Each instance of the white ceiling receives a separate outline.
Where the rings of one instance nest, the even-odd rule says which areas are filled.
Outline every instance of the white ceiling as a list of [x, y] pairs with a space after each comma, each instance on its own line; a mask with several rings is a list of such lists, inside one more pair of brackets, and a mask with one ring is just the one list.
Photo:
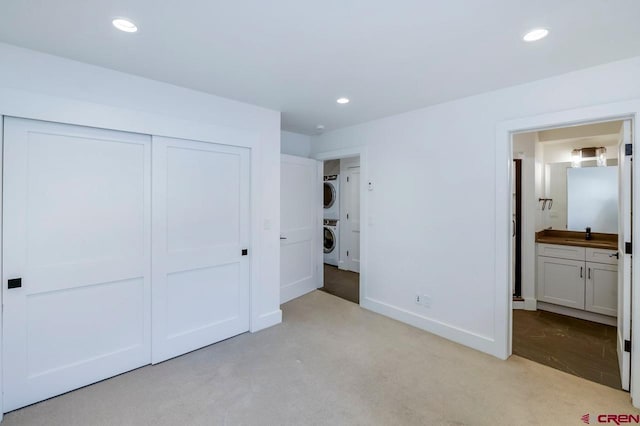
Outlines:
[[[640, 55], [640, 0], [443, 0], [439, 1], [415, 0], [239, 0], [235, 1], [189, 0], [176, 1], [162, 0], [3, 0], [0, 9], [0, 41], [30, 48], [282, 111], [282, 129], [311, 135], [318, 123], [330, 130], [437, 103], [624, 58]], [[129, 16], [141, 29], [136, 35], [119, 32], [111, 26], [112, 17]], [[550, 37], [532, 44], [522, 42], [521, 35], [536, 25], [551, 28]], [[335, 99], [345, 95], [353, 101], [347, 105], [336, 105]]]

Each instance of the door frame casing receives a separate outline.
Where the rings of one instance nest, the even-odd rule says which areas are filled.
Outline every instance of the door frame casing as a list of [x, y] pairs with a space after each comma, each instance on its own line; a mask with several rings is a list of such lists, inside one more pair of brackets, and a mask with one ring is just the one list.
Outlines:
[[[632, 142], [636, 147], [640, 146], [640, 142], [635, 124], [640, 122], [640, 99], [630, 101], [607, 104], [561, 111], [501, 122], [496, 126], [495, 165], [495, 265], [496, 276], [495, 307], [494, 315], [496, 356], [506, 360], [512, 353], [512, 327], [511, 262], [511, 218], [512, 214], [511, 201], [513, 145], [512, 138], [513, 134], [536, 131], [553, 128], [574, 126], [588, 123], [630, 119], [632, 123]], [[640, 408], [640, 350], [634, 350], [632, 345], [631, 358], [631, 397], [634, 405]], [[632, 185], [632, 210], [640, 211], [640, 185]], [[640, 219], [637, 214], [632, 219], [632, 241], [639, 241]], [[640, 324], [640, 308], [631, 312], [631, 323]], [[631, 306], [640, 306], [640, 292], [632, 292]], [[631, 329], [632, 341], [640, 341], [640, 326]], [[640, 267], [640, 255], [632, 259], [632, 269], [638, 271]], [[640, 282], [640, 274], [634, 274], [630, 285], [635, 288]], [[635, 179], [639, 176], [637, 162], [632, 162], [632, 173]]]
[[[359, 294], [360, 306], [366, 308], [367, 292], [367, 255], [368, 223], [365, 218], [368, 218], [368, 203], [367, 196], [369, 180], [367, 165], [367, 148], [363, 146], [359, 146], [345, 149], [318, 152], [311, 157], [322, 162], [329, 160], [341, 159], [355, 157], [360, 157], [360, 223], [360, 264], [359, 287]], [[323, 259], [319, 259], [319, 269], [323, 271]], [[320, 202], [320, 211], [322, 215], [322, 205]], [[318, 275], [322, 278], [322, 274]]]
[[[0, 224], [3, 220], [3, 209], [4, 187], [3, 183], [4, 173], [4, 126], [5, 116], [0, 115]], [[4, 391], [3, 360], [1, 355], [3, 350], [3, 340], [4, 338], [2, 333], [3, 325], [4, 310], [3, 307], [0, 311], [0, 395], [3, 395]], [[3, 227], [0, 225], [0, 284], [4, 286], [4, 278], [1, 273], [3, 266], [2, 260], [3, 258]], [[0, 400], [0, 423], [3, 419], [4, 409], [3, 400], [3, 396]], [[3, 292], [0, 290], [0, 306], [3, 306]]]

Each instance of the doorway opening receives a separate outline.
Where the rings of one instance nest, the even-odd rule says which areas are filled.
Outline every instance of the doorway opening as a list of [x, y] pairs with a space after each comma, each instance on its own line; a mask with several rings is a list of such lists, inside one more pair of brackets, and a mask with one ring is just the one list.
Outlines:
[[631, 234], [631, 120], [610, 120], [578, 125], [540, 129], [512, 134], [511, 215], [512, 226], [511, 245], [512, 348], [514, 354], [614, 388], [629, 390], [631, 316], [630, 305], [631, 261], [630, 256]]
[[323, 267], [323, 286], [319, 289], [354, 303], [360, 304], [360, 189], [361, 185], [360, 172], [360, 156], [326, 160], [323, 164]]

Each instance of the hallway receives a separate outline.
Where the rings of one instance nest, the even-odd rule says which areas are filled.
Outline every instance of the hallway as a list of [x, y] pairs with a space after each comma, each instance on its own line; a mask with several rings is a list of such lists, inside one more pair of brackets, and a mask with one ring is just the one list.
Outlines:
[[341, 270], [334, 266], [324, 264], [324, 287], [320, 288], [321, 290], [357, 304], [359, 304], [359, 274], [354, 272]]

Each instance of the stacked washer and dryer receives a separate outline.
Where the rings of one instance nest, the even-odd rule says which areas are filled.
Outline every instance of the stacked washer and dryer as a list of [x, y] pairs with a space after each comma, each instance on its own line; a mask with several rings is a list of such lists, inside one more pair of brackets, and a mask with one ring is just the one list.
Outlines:
[[323, 223], [324, 245], [324, 263], [338, 267], [339, 257], [339, 217], [340, 213], [339, 204], [339, 175], [324, 176], [324, 219]]

